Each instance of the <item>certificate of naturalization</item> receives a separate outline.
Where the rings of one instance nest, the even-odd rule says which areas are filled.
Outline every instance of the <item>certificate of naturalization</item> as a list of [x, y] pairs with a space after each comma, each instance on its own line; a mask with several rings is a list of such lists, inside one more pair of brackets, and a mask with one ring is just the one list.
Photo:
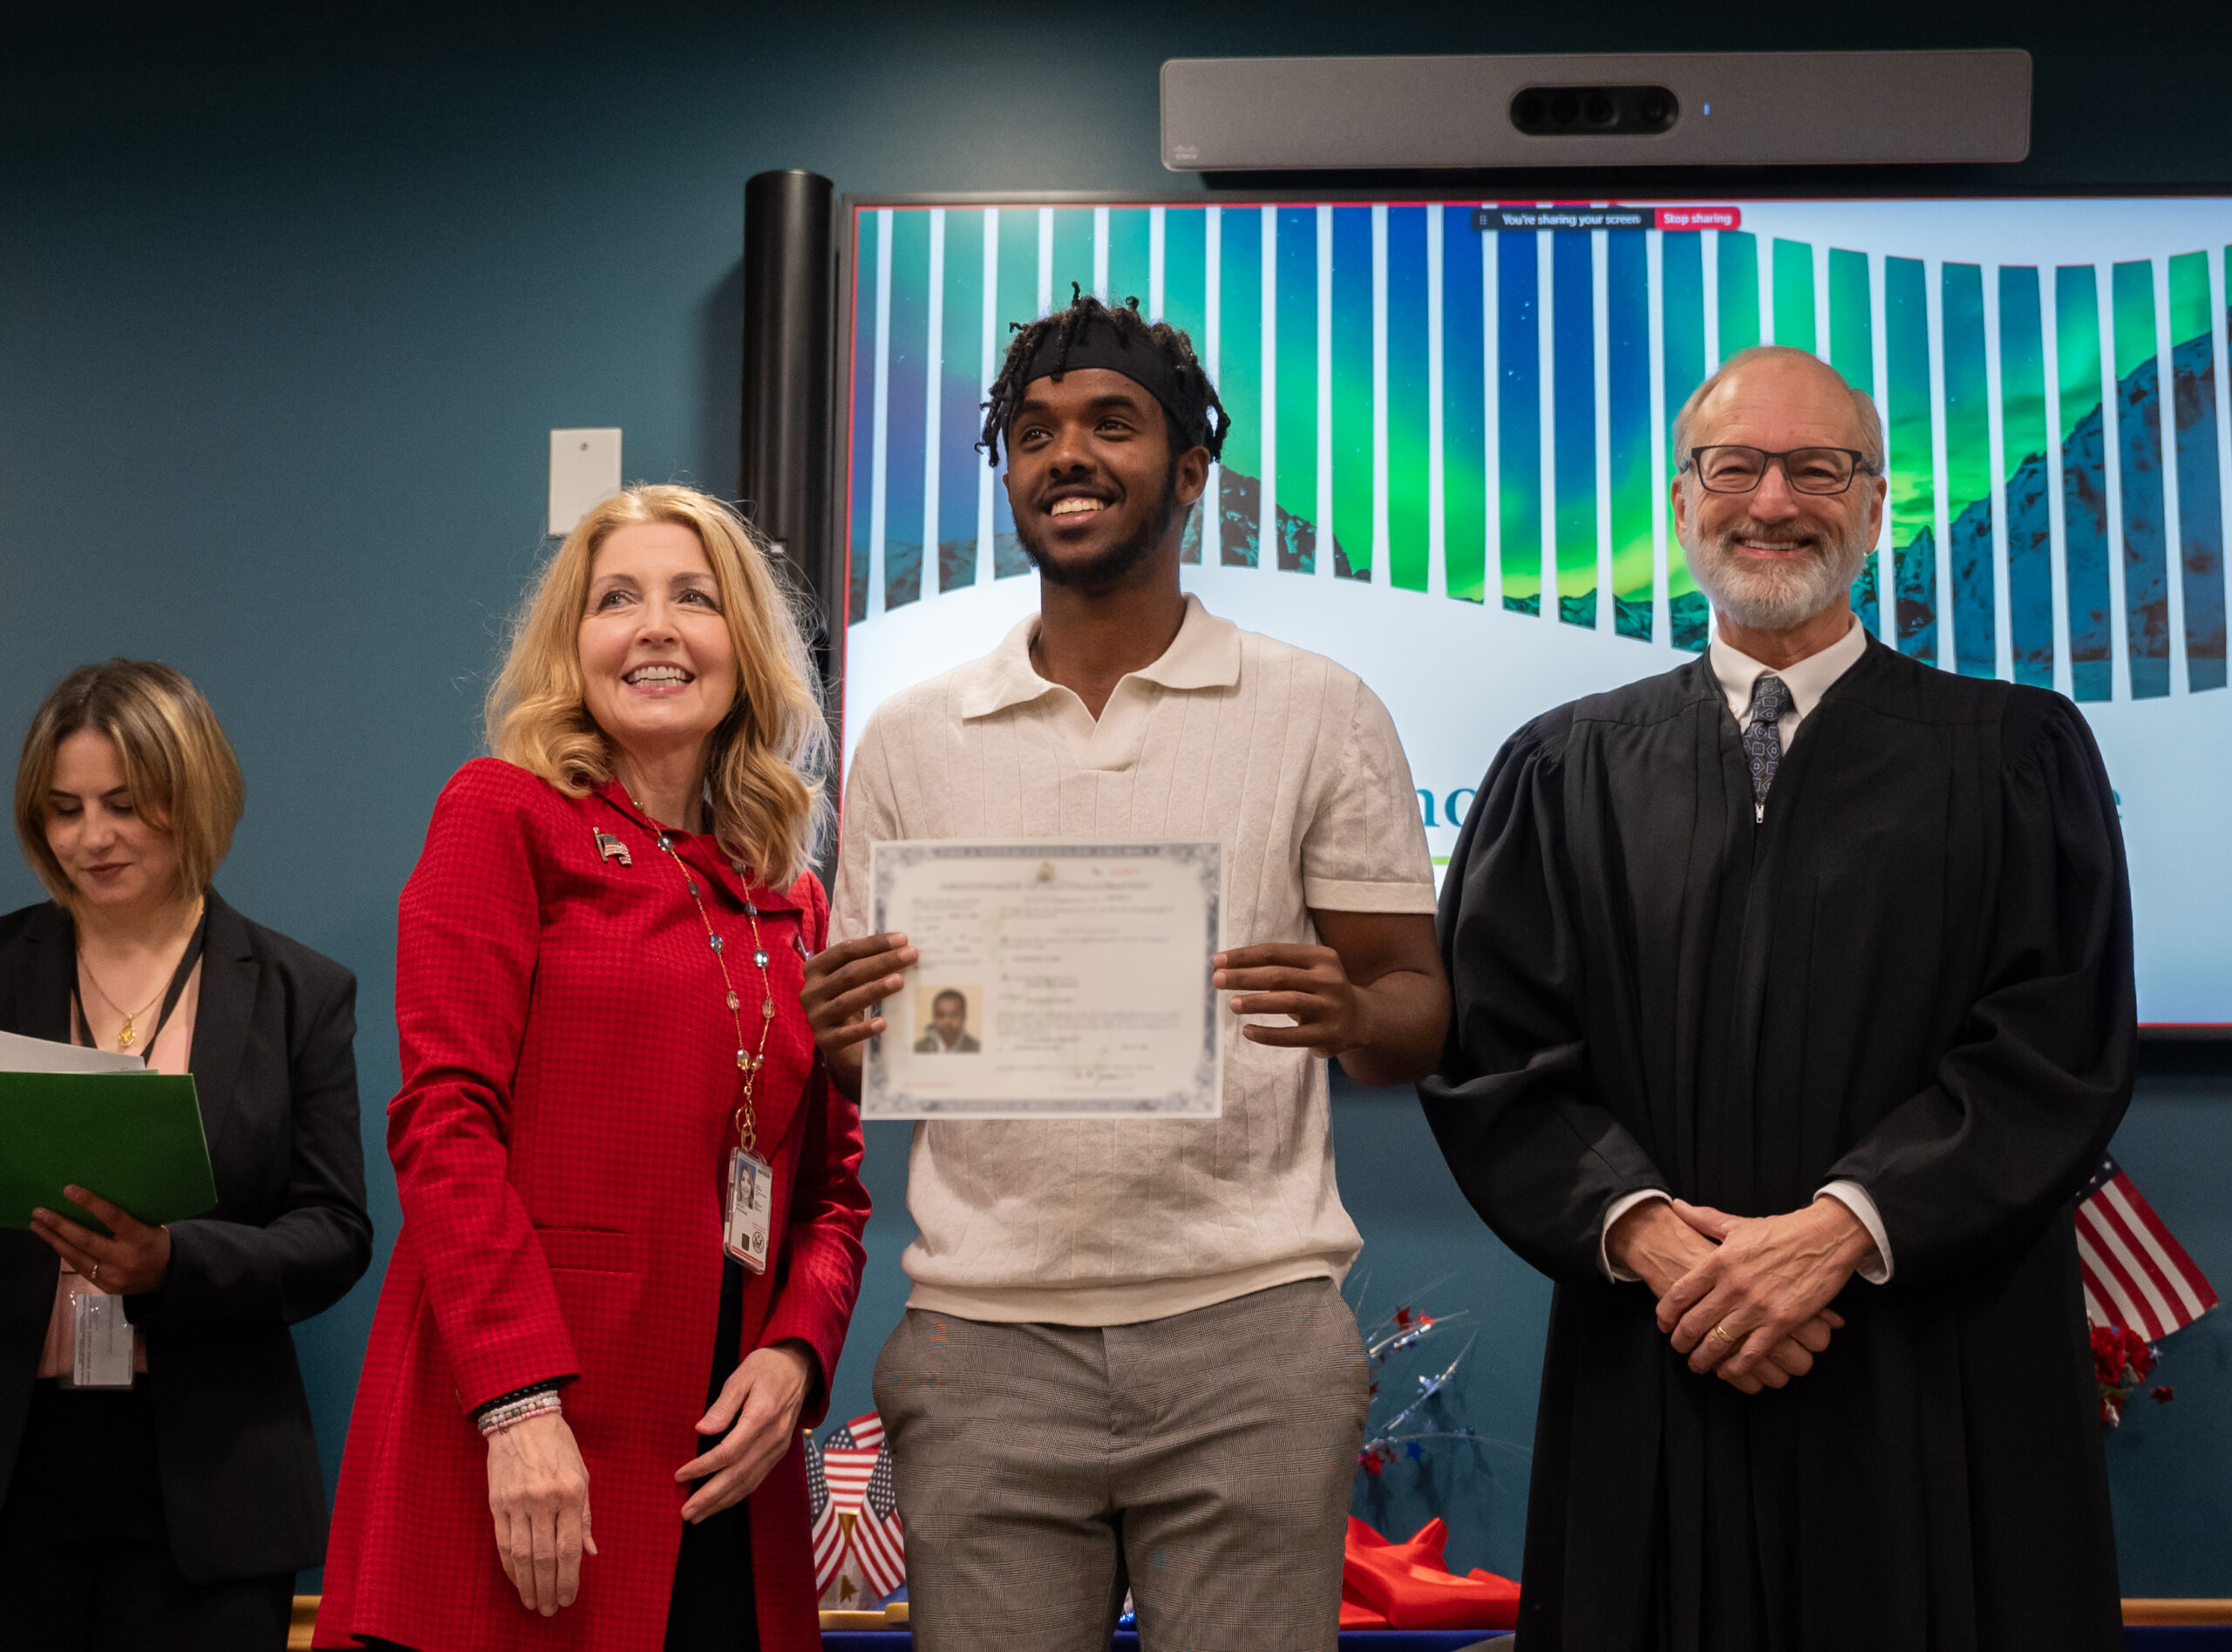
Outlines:
[[921, 955], [901, 991], [881, 1007], [888, 1029], [868, 1043], [861, 1104], [864, 1118], [1215, 1117], [1221, 1110], [1222, 1023], [1209, 960], [1221, 945], [1222, 846], [1214, 842], [896, 841], [873, 846], [871, 921], [877, 933], [903, 932]]

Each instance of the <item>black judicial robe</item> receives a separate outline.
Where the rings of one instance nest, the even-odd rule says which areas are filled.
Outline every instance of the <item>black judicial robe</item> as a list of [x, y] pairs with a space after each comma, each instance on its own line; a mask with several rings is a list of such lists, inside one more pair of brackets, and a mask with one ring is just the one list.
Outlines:
[[[1519, 1644], [1525, 1651], [2120, 1649], [2116, 1560], [2070, 1208], [2128, 1102], [2136, 1019], [2126, 865], [2109, 783], [2086, 722], [2056, 694], [1938, 672], [1873, 642], [1803, 723], [1757, 823], [1738, 730], [1706, 661], [1549, 712], [1514, 736], [1484, 779], [1447, 874], [1439, 923], [1456, 1006], [1442, 1071], [1419, 1087], [1432, 1129], [1464, 1192], [1500, 1238], [1556, 1282], [1533, 1462]], [[1602, 1215], [1621, 1194], [1654, 1187], [1746, 1216], [1792, 1211], [1840, 1178], [1863, 1185], [1882, 1213], [1896, 1270], [1883, 1287], [1854, 1279], [1834, 1303], [1848, 1322], [1809, 1375], [1752, 1397], [1690, 1371], [1656, 1326], [1646, 1287], [1607, 1282], [1598, 1267]]]

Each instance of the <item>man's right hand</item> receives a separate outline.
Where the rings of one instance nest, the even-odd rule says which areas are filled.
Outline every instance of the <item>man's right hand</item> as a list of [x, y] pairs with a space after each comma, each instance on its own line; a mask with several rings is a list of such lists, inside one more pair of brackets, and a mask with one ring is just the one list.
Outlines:
[[524, 1606], [548, 1617], [575, 1601], [579, 1588], [582, 1555], [598, 1553], [590, 1532], [588, 1472], [573, 1433], [561, 1414], [551, 1412], [519, 1421], [488, 1440], [489, 1499], [500, 1558]]
[[[1661, 1298], [1718, 1247], [1678, 1216], [1668, 1200], [1654, 1199], [1638, 1204], [1622, 1214], [1606, 1236], [1606, 1254], [1621, 1271], [1639, 1275], [1656, 1300]], [[1782, 1388], [1793, 1377], [1811, 1370], [1814, 1356], [1827, 1349], [1833, 1330], [1843, 1329], [1844, 1320], [1833, 1310], [1826, 1309], [1774, 1347], [1755, 1372], [1741, 1377], [1723, 1377], [1743, 1392], [1755, 1395], [1762, 1387]]]
[[918, 962], [919, 955], [902, 933], [867, 936], [836, 943], [806, 961], [800, 997], [820, 1052], [835, 1085], [848, 1097], [858, 1099], [862, 1059], [860, 1045], [888, 1029], [885, 1019], [869, 1013], [873, 1006], [903, 985], [901, 971]]

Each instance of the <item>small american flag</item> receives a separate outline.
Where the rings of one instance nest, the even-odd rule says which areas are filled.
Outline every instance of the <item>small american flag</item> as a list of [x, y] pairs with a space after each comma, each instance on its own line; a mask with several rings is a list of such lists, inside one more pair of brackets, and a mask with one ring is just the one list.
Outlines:
[[2086, 1315], [2097, 1327], [2121, 1326], [2153, 1343], [2192, 1322], [2217, 1304], [2218, 1298], [2204, 1275], [2114, 1161], [2106, 1156], [2079, 1199], [2075, 1216]]
[[890, 1455], [880, 1418], [873, 1411], [850, 1420], [817, 1448], [809, 1438], [806, 1451], [816, 1592], [823, 1594], [838, 1577], [849, 1553], [868, 1588], [880, 1597], [891, 1594], [905, 1583], [903, 1525], [897, 1516]]
[[838, 1512], [832, 1498], [823, 1466], [823, 1449], [808, 1435], [805, 1444], [808, 1483], [812, 1547], [817, 1597], [825, 1592], [841, 1565], [843, 1545]]
[[813, 1440], [810, 1431], [806, 1431], [804, 1445], [810, 1508], [815, 1519], [819, 1519], [827, 1506], [828, 1495], [827, 1481], [823, 1471], [820, 1449]]
[[870, 1587], [881, 1595], [890, 1595], [906, 1581], [902, 1525], [897, 1515], [891, 1455], [888, 1448], [881, 1451], [854, 1529], [854, 1549]]

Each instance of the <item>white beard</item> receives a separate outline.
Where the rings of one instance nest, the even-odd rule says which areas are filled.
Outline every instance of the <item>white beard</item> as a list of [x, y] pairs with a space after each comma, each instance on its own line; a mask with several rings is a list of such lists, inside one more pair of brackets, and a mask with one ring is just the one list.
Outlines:
[[1773, 539], [1778, 534], [1759, 533], [1739, 522], [1702, 546], [1682, 545], [1693, 575], [1714, 608], [1741, 627], [1766, 630], [1790, 630], [1830, 606], [1855, 580], [1873, 545], [1858, 541], [1844, 544], [1820, 538], [1813, 554], [1796, 564], [1746, 566], [1732, 548], [1733, 540], [1745, 537]]

